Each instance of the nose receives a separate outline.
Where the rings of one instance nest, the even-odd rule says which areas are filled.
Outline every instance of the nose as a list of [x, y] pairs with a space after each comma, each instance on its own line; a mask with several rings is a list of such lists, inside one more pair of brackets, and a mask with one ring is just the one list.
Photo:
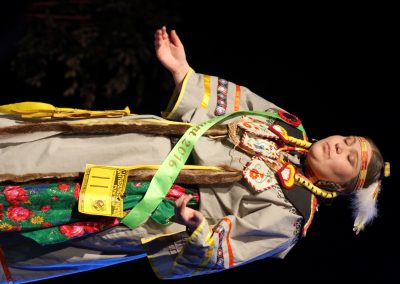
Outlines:
[[348, 146], [346, 144], [340, 143], [336, 143], [335, 145], [336, 153], [339, 155], [346, 151]]

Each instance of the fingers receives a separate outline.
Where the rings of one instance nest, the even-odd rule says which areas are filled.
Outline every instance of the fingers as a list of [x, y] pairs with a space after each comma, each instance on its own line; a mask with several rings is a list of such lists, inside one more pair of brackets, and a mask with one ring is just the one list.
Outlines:
[[164, 40], [168, 40], [168, 34], [166, 30], [166, 28], [164, 25], [162, 28], [161, 35], [162, 33], [162, 37]]
[[161, 45], [163, 41], [166, 42], [171, 41], [172, 44], [179, 47], [183, 46], [183, 45], [177, 34], [175, 30], [173, 30], [171, 31], [171, 35], [169, 36], [167, 31], [166, 26], [161, 27], [163, 28], [157, 30], [155, 34], [155, 37], [154, 44], [157, 46]]
[[175, 202], [175, 206], [176, 208], [180, 208], [183, 202], [184, 196], [184, 195], [180, 196]]
[[154, 39], [154, 44], [157, 49], [161, 44], [161, 37], [162, 39], [161, 33], [161, 29], [159, 29], [155, 32]]
[[155, 40], [159, 40], [157, 41], [163, 40], [167, 40], [169, 39], [168, 34], [166, 30], [166, 28], [164, 25], [161, 29], [157, 29], [155, 35]]
[[160, 47], [161, 45], [165, 43], [169, 43], [169, 37], [165, 27], [164, 25], [161, 29], [157, 29], [154, 36], [154, 44], [156, 48]]
[[175, 202], [175, 222], [185, 225], [189, 221], [189, 217], [186, 211], [187, 211], [187, 207], [186, 206], [188, 202], [192, 197], [192, 195], [188, 195], [184, 194], [182, 196], [178, 198]]
[[176, 46], [183, 46], [183, 45], [178, 36], [175, 30], [172, 30], [171, 33], [171, 42]]
[[191, 200], [192, 196], [190, 193], [189, 195], [183, 194], [182, 196], [178, 198], [175, 202], [175, 206], [176, 208], [181, 210], [185, 208], [188, 202]]

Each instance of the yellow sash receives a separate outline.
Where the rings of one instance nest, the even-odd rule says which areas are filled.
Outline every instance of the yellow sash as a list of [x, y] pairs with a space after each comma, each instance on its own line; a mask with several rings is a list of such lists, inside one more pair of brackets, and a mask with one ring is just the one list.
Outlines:
[[106, 117], [120, 117], [130, 115], [130, 111], [128, 107], [123, 110], [113, 110], [97, 111], [80, 109], [72, 108], [58, 108], [50, 104], [38, 102], [20, 102], [22, 103], [17, 103], [5, 105], [0, 106], [0, 113], [19, 115], [23, 118], [69, 118], [74, 119], [83, 118]]

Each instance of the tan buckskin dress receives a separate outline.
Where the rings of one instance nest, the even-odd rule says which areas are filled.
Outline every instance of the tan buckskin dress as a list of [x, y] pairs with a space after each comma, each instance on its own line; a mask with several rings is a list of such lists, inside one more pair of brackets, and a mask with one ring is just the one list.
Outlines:
[[[200, 186], [200, 210], [206, 218], [189, 237], [185, 227], [178, 224], [164, 226], [157, 224], [150, 219], [134, 230], [121, 225], [84, 238], [42, 247], [31, 240], [14, 234], [0, 233], [0, 239], [12, 278], [17, 282], [39, 280], [98, 268], [147, 256], [157, 276], [164, 279], [180, 278], [207, 273], [217, 272], [260, 259], [271, 257], [283, 258], [297, 241], [301, 233], [302, 216], [284, 196], [278, 182], [270, 189], [257, 193], [244, 180], [227, 185]], [[170, 137], [156, 135], [132, 133], [113, 135], [62, 135], [55, 130], [12, 135], [1, 133], [0, 138], [0, 174], [22, 175], [31, 173], [64, 172], [83, 172], [87, 163], [116, 166], [146, 164], [161, 164], [173, 147]], [[167, 110], [163, 115], [166, 119], [197, 124], [221, 114], [242, 110], [264, 111], [273, 108], [278, 109], [275, 105], [256, 95], [246, 88], [213, 76], [198, 74], [191, 69], [183, 83], [181, 93], [175, 93]], [[251, 156], [233, 148], [233, 143], [226, 137], [201, 137], [193, 149], [193, 156], [196, 164], [209, 166], [228, 165], [242, 172], [244, 164], [251, 160]], [[22, 123], [16, 116], [3, 114], [0, 118], [0, 128]], [[158, 116], [133, 115], [116, 119], [112, 118], [96, 119], [100, 121], [150, 119], [164, 120]], [[6, 283], [6, 277], [0, 265], [0, 283]]]

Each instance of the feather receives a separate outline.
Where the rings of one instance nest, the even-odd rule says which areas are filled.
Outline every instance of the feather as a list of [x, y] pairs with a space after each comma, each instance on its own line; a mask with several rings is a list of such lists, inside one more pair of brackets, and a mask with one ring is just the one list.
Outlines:
[[369, 186], [367, 188], [363, 188], [354, 193], [354, 197], [352, 200], [353, 216], [355, 220], [354, 223], [353, 231], [357, 234], [364, 229], [367, 224], [371, 222], [377, 215], [377, 193], [380, 189], [380, 185], [382, 184], [378, 181], [373, 183]]

